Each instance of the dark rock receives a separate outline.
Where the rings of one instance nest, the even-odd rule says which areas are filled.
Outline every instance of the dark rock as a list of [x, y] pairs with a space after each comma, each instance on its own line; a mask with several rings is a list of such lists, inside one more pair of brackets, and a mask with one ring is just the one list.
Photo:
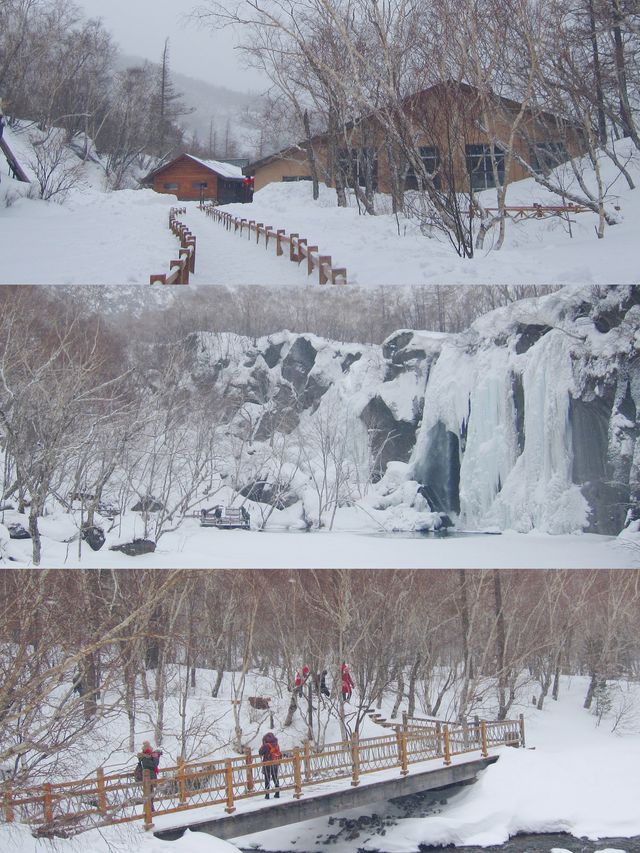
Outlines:
[[514, 402], [518, 450], [521, 455], [524, 448], [525, 438], [524, 423], [525, 425], [525, 409], [524, 388], [521, 374], [512, 374], [511, 380], [512, 396]]
[[99, 551], [104, 544], [106, 538], [103, 529], [97, 526], [85, 526], [81, 532], [82, 539], [87, 542], [87, 543], [93, 551]]
[[259, 503], [264, 503], [273, 506], [278, 509], [284, 509], [296, 503], [300, 499], [297, 495], [286, 487], [278, 483], [270, 483], [266, 481], [257, 481], [242, 488], [239, 493], [244, 497]]
[[142, 539], [134, 539], [132, 542], [120, 544], [122, 545], [111, 546], [109, 550], [122, 552], [128, 556], [137, 556], [154, 552], [156, 548], [156, 543], [151, 540], [140, 538]]
[[294, 388], [298, 393], [302, 392], [307, 380], [308, 375], [315, 362], [317, 352], [310, 342], [305, 337], [297, 337], [283, 361], [281, 372], [282, 378], [291, 383]]
[[350, 353], [346, 355], [341, 364], [341, 369], [343, 373], [348, 372], [351, 366], [362, 358], [362, 353]]
[[330, 387], [324, 380], [312, 375], [308, 377], [306, 383], [298, 400], [298, 405], [299, 409], [304, 410], [308, 409], [313, 413], [318, 407], [321, 399]]
[[120, 514], [120, 508], [112, 504], [105, 502], [99, 502], [97, 509], [98, 513], [106, 518], [114, 518], [115, 516]]
[[447, 430], [442, 422], [438, 421], [429, 432], [427, 445], [428, 449], [426, 458], [419, 460], [416, 466], [416, 477], [422, 485], [420, 492], [428, 502], [433, 511], [458, 514], [460, 510], [459, 488], [460, 470], [459, 443], [457, 435]]
[[7, 528], [9, 532], [10, 539], [21, 540], [27, 539], [31, 539], [31, 535], [27, 529], [19, 522], [8, 523]]
[[439, 523], [436, 524], [436, 529], [448, 529], [454, 527], [455, 525], [448, 515], [444, 513], [439, 513]]
[[519, 323], [516, 328], [516, 334], [518, 338], [515, 349], [517, 354], [521, 354], [526, 352], [546, 334], [551, 331], [551, 327], [546, 325], [528, 324], [521, 324]]
[[400, 365], [389, 363], [386, 366], [385, 373], [383, 381], [388, 382], [393, 381], [399, 375], [404, 372], [404, 368]]
[[624, 395], [617, 408], [618, 412], [623, 415], [626, 419], [635, 424], [637, 417], [637, 408], [631, 392], [630, 382], [627, 380]]
[[368, 429], [369, 441], [372, 453], [376, 461], [375, 469], [372, 473], [372, 478], [375, 482], [383, 475], [389, 461], [407, 462], [416, 440], [415, 423], [409, 423], [403, 420], [396, 420], [392, 412], [381, 397], [375, 396], [369, 401], [360, 414], [360, 418]]
[[390, 337], [383, 343], [382, 352], [384, 358], [391, 360], [399, 350], [404, 349], [412, 339], [414, 335], [414, 331], [399, 331]]
[[151, 495], [142, 498], [130, 509], [137, 512], [157, 512], [164, 509], [164, 505]]
[[263, 367], [258, 366], [254, 369], [246, 382], [241, 385], [230, 385], [226, 390], [225, 395], [230, 396], [236, 395], [236, 402], [240, 405], [247, 403], [255, 403], [263, 406], [268, 400], [270, 387], [269, 372]]
[[631, 501], [629, 485], [618, 481], [613, 477], [608, 457], [608, 442], [609, 424], [613, 407], [613, 389], [606, 388], [600, 396], [595, 396], [590, 400], [570, 398], [569, 418], [571, 426], [573, 452], [572, 481], [581, 486], [581, 491], [591, 508], [588, 531], [608, 535], [617, 535], [623, 527]]
[[282, 349], [285, 343], [283, 342], [276, 344], [270, 342], [266, 350], [262, 354], [265, 361], [269, 368], [275, 367], [280, 360]]

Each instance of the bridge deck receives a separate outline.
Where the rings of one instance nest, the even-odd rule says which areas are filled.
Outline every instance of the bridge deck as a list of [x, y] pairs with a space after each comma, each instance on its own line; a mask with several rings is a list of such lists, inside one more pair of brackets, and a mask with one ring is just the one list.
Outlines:
[[408, 775], [399, 777], [396, 772], [386, 770], [372, 774], [354, 787], [337, 787], [329, 791], [326, 784], [306, 788], [302, 799], [294, 799], [290, 791], [284, 792], [279, 800], [251, 800], [238, 803], [238, 810], [232, 814], [221, 814], [219, 809], [204, 807], [188, 814], [159, 816], [154, 820], [154, 836], [167, 840], [177, 839], [187, 830], [203, 832], [225, 840], [327, 815], [373, 803], [411, 794], [467, 784], [475, 780], [479, 772], [498, 760], [498, 756], [468, 760], [463, 757], [456, 758], [450, 766], [434, 765], [434, 761], [412, 766]]

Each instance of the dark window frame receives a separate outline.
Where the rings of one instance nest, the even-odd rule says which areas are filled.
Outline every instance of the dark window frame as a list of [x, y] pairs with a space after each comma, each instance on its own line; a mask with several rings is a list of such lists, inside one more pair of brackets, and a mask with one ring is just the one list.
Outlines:
[[563, 140], [547, 140], [533, 143], [530, 147], [530, 163], [532, 170], [538, 174], [549, 174], [555, 168], [571, 159]]
[[495, 160], [498, 176], [498, 185], [503, 186], [505, 175], [505, 153], [498, 148], [488, 143], [465, 145], [465, 154], [466, 164], [472, 190], [483, 190], [497, 187], [493, 170], [492, 155]]
[[[440, 154], [438, 146], [419, 146], [419, 154], [426, 172], [431, 175], [434, 186], [437, 190], [441, 190], [441, 177], [439, 173], [440, 165]], [[410, 190], [425, 189], [420, 180], [420, 187], [418, 179], [415, 173], [415, 170], [410, 163], [406, 169], [404, 184], [405, 190]]]

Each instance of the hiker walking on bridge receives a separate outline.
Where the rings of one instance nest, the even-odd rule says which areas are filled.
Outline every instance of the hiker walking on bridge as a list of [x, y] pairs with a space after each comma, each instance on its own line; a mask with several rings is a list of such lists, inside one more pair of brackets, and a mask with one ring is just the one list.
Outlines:
[[278, 775], [279, 765], [270, 763], [280, 760], [281, 756], [278, 740], [273, 732], [267, 732], [263, 737], [259, 753], [263, 763], [263, 771], [266, 792], [265, 799], [270, 799], [269, 788], [273, 780], [275, 791], [275, 798], [279, 798], [280, 794], [280, 790]]

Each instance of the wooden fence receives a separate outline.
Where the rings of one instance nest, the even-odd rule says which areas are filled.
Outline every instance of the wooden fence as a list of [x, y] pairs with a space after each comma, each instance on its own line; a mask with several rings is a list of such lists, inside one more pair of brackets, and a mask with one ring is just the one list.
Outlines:
[[291, 262], [295, 262], [299, 266], [305, 263], [308, 276], [317, 271], [319, 284], [323, 285], [328, 283], [343, 285], [347, 284], [347, 268], [333, 268], [331, 255], [320, 255], [318, 246], [308, 244], [308, 240], [297, 233], [286, 234], [285, 229], [275, 229], [271, 226], [244, 218], [235, 217], [211, 204], [202, 204], [200, 209], [228, 230], [252, 240], [259, 244], [262, 237], [266, 250], [271, 244], [275, 249], [276, 256], [284, 256], [286, 248]]
[[407, 718], [407, 726], [397, 725], [394, 732], [387, 735], [328, 744], [320, 751], [313, 750], [308, 742], [291, 750], [276, 761], [263, 762], [247, 748], [246, 754], [213, 761], [183, 763], [158, 770], [158, 779], [152, 779], [145, 770], [142, 781], [136, 780], [133, 772], [109, 774], [98, 768], [94, 776], [82, 780], [15, 789], [7, 781], [0, 787], [2, 819], [9, 824], [16, 820], [32, 824], [37, 835], [71, 835], [97, 826], [143, 820], [146, 829], [152, 828], [152, 816], [219, 804], [230, 814], [235, 811], [237, 801], [253, 797], [264, 797], [263, 768], [277, 766], [280, 792], [290, 792], [295, 799], [300, 798], [306, 786], [349, 779], [351, 786], [358, 786], [361, 776], [387, 769], [399, 769], [401, 775], [407, 775], [411, 764], [440, 759], [449, 766], [454, 756], [478, 751], [487, 758], [490, 748], [504, 745], [524, 747], [524, 724], [522, 716], [519, 721], [480, 722], [476, 725], [421, 724], [418, 718]]
[[150, 276], [150, 284], [158, 283], [171, 285], [176, 284], [188, 284], [190, 274], [195, 272], [196, 238], [187, 227], [177, 219], [177, 215], [186, 213], [186, 208], [171, 208], [169, 215], [169, 227], [173, 233], [180, 241], [179, 259], [170, 260], [170, 274], [158, 274]]

